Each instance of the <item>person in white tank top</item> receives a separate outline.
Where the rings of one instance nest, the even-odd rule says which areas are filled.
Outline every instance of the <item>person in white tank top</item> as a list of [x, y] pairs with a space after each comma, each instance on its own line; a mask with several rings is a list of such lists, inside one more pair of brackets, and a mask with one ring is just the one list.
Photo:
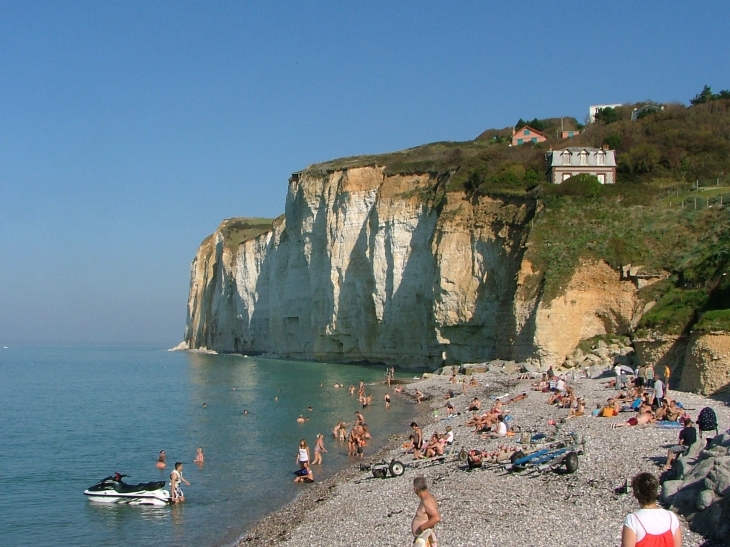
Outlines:
[[305, 438], [300, 441], [297, 457], [297, 462], [302, 468], [304, 462], [310, 462], [310, 453]]
[[639, 503], [641, 509], [627, 516], [623, 526], [621, 547], [639, 547], [646, 546], [681, 547], [682, 541], [682, 533], [677, 516], [673, 513], [657, 506], [656, 501], [658, 497], [659, 483], [658, 479], [651, 473], [640, 473], [634, 477], [631, 484], [634, 495]]

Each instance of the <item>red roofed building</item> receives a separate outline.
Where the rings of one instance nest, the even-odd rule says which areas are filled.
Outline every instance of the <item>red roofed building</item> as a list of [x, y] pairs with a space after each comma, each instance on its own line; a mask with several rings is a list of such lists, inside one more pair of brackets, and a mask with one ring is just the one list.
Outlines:
[[516, 146], [531, 142], [535, 144], [546, 141], [547, 139], [544, 134], [533, 128], [527, 125], [525, 125], [515, 130], [512, 136], [512, 146]]

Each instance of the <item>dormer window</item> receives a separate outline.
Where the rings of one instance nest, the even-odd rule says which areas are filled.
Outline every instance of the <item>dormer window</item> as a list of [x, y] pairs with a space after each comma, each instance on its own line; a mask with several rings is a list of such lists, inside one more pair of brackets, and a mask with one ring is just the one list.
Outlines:
[[603, 151], [599, 151], [601, 152], [598, 152], [596, 157], [597, 159], [597, 165], [605, 165], [605, 154]]
[[588, 165], [588, 155], [586, 150], [584, 150], [580, 152], [580, 165]]
[[563, 163], [565, 165], [570, 165], [571, 161], [570, 162], [571, 157], [570, 152], [566, 150], [567, 151], [564, 151], [562, 155]]

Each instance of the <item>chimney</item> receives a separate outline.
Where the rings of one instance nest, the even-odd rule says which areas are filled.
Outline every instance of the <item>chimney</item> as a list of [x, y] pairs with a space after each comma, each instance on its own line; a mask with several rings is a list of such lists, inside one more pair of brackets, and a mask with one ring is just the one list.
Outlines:
[[603, 144], [602, 147], [604, 151], [608, 151], [609, 149], [609, 148], [608, 144]]

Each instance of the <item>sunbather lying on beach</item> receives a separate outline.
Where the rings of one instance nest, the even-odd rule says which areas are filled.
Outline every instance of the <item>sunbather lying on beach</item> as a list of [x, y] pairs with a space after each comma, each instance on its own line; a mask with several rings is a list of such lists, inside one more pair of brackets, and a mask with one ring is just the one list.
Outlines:
[[656, 421], [655, 417], [653, 413], [650, 409], [642, 405], [637, 415], [628, 419], [625, 423], [615, 423], [611, 425], [612, 428], [633, 426], [640, 425], [645, 425]]
[[656, 421], [652, 413], [644, 413], [638, 415], [634, 417], [629, 418], [626, 422], [620, 423], [614, 423], [610, 426], [613, 428], [635, 426], [640, 425], [644, 425], [652, 423]]

